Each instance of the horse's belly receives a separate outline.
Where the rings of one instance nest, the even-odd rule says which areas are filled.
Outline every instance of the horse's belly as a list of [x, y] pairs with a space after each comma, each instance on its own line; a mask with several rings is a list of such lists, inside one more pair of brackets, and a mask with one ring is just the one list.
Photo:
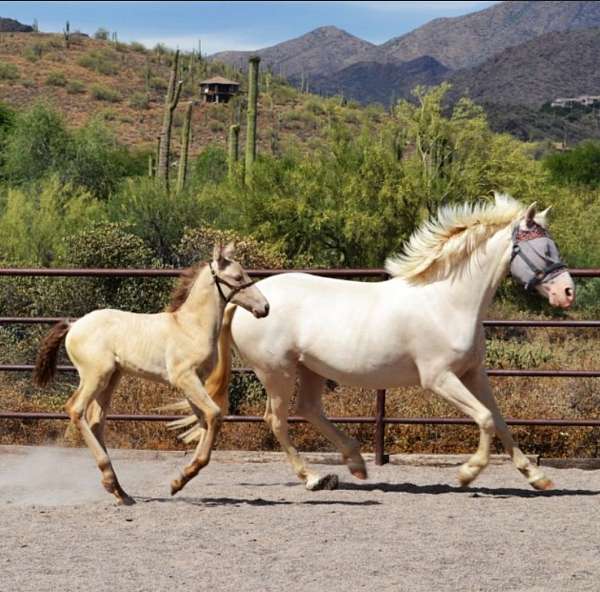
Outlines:
[[420, 384], [418, 369], [412, 360], [408, 356], [385, 363], [367, 363], [356, 361], [350, 365], [339, 360], [325, 359], [308, 355], [301, 356], [300, 362], [314, 372], [328, 379], [334, 380], [340, 384], [365, 388], [380, 389], [416, 385]]

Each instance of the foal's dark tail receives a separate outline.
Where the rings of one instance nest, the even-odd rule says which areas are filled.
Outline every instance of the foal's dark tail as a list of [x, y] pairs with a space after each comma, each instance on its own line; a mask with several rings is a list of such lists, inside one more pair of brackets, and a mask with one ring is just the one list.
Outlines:
[[44, 338], [39, 349], [36, 361], [33, 377], [35, 383], [40, 386], [46, 386], [54, 377], [56, 371], [58, 352], [60, 346], [70, 328], [70, 324], [65, 321], [60, 321], [52, 328]]

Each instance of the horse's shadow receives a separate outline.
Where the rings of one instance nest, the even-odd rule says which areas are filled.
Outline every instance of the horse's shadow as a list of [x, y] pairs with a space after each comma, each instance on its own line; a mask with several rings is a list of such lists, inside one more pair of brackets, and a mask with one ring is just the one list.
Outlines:
[[381, 491], [385, 493], [401, 493], [435, 495], [455, 493], [467, 494], [473, 497], [496, 497], [500, 498], [519, 497], [525, 498], [546, 497], [591, 496], [600, 496], [600, 491], [588, 490], [580, 490], [556, 489], [545, 491], [538, 491], [531, 489], [511, 488], [501, 487], [497, 488], [483, 487], [462, 487], [445, 484], [427, 485], [419, 485], [411, 483], [361, 483], [343, 482], [339, 484], [338, 490], [369, 492], [374, 491]]
[[186, 496], [170, 497], [151, 497], [135, 496], [134, 499], [138, 502], [181, 503], [188, 505], [205, 507], [226, 506], [240, 506], [244, 505], [256, 507], [273, 506], [309, 505], [330, 505], [357, 506], [359, 507], [380, 505], [381, 502], [374, 500], [355, 501], [349, 500], [343, 500], [319, 499], [297, 501], [287, 500], [269, 500], [261, 498], [207, 497], [190, 497]]

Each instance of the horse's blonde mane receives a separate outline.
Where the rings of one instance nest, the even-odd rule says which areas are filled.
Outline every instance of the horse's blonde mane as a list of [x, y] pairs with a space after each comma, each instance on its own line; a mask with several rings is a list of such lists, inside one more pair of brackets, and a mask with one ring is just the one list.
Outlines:
[[496, 194], [494, 203], [478, 203], [443, 207], [438, 211], [437, 218], [426, 222], [414, 232], [401, 255], [389, 258], [386, 262], [386, 269], [391, 276], [404, 278], [414, 283], [425, 283], [435, 278], [446, 277], [452, 269], [468, 258], [474, 250], [501, 228], [505, 227], [524, 214], [526, 209], [524, 205], [508, 195]]

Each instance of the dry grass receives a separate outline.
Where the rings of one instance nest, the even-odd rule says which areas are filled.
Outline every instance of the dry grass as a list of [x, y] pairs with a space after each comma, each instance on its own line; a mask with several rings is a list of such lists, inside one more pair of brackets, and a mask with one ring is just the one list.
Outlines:
[[[497, 399], [505, 416], [523, 418], [600, 418], [599, 379], [566, 379], [496, 378], [492, 380]], [[593, 329], [579, 332], [554, 329], [531, 329], [518, 331], [510, 330], [496, 331], [492, 342], [498, 350], [504, 343], [514, 361], [514, 350], [520, 346], [525, 352], [533, 341], [544, 363], [525, 355], [523, 361], [541, 368], [596, 369], [600, 350], [597, 332]], [[388, 426], [386, 433], [386, 452], [459, 453], [472, 451], [477, 447], [478, 431], [473, 426]], [[587, 428], [560, 428], [518, 427], [512, 430], [525, 452], [547, 456], [599, 456], [600, 430]], [[0, 379], [0, 395], [3, 409], [30, 411], [59, 411], [74, 387], [73, 378], [62, 375], [50, 394], [32, 386], [28, 378], [3, 375]], [[139, 422], [113, 422], [108, 424], [107, 439], [110, 446], [127, 448], [184, 449], [172, 432], [167, 432], [162, 424]], [[66, 430], [65, 422], [54, 421], [28, 422], [0, 419], [0, 443], [37, 444], [55, 442], [68, 445], [80, 445], [78, 435]], [[126, 377], [115, 394], [112, 411], [116, 413], [154, 413], [156, 408], [177, 397], [177, 393], [169, 388]], [[387, 396], [387, 416], [460, 416], [457, 412], [442, 400], [420, 389], [392, 389]], [[263, 424], [227, 423], [219, 436], [218, 449], [268, 450], [278, 449], [278, 444]], [[375, 397], [373, 392], [354, 388], [338, 387], [324, 394], [324, 403], [327, 414], [331, 416], [373, 415], [375, 411]], [[309, 425], [293, 425], [290, 431], [292, 439], [300, 450], [332, 450], [332, 446]], [[264, 395], [252, 388], [250, 397], [241, 401], [236, 412], [249, 415], [262, 415], [264, 411]], [[347, 425], [342, 428], [361, 442], [364, 451], [372, 451], [373, 427], [368, 425]], [[499, 443], [495, 442], [496, 450], [500, 452]]]

